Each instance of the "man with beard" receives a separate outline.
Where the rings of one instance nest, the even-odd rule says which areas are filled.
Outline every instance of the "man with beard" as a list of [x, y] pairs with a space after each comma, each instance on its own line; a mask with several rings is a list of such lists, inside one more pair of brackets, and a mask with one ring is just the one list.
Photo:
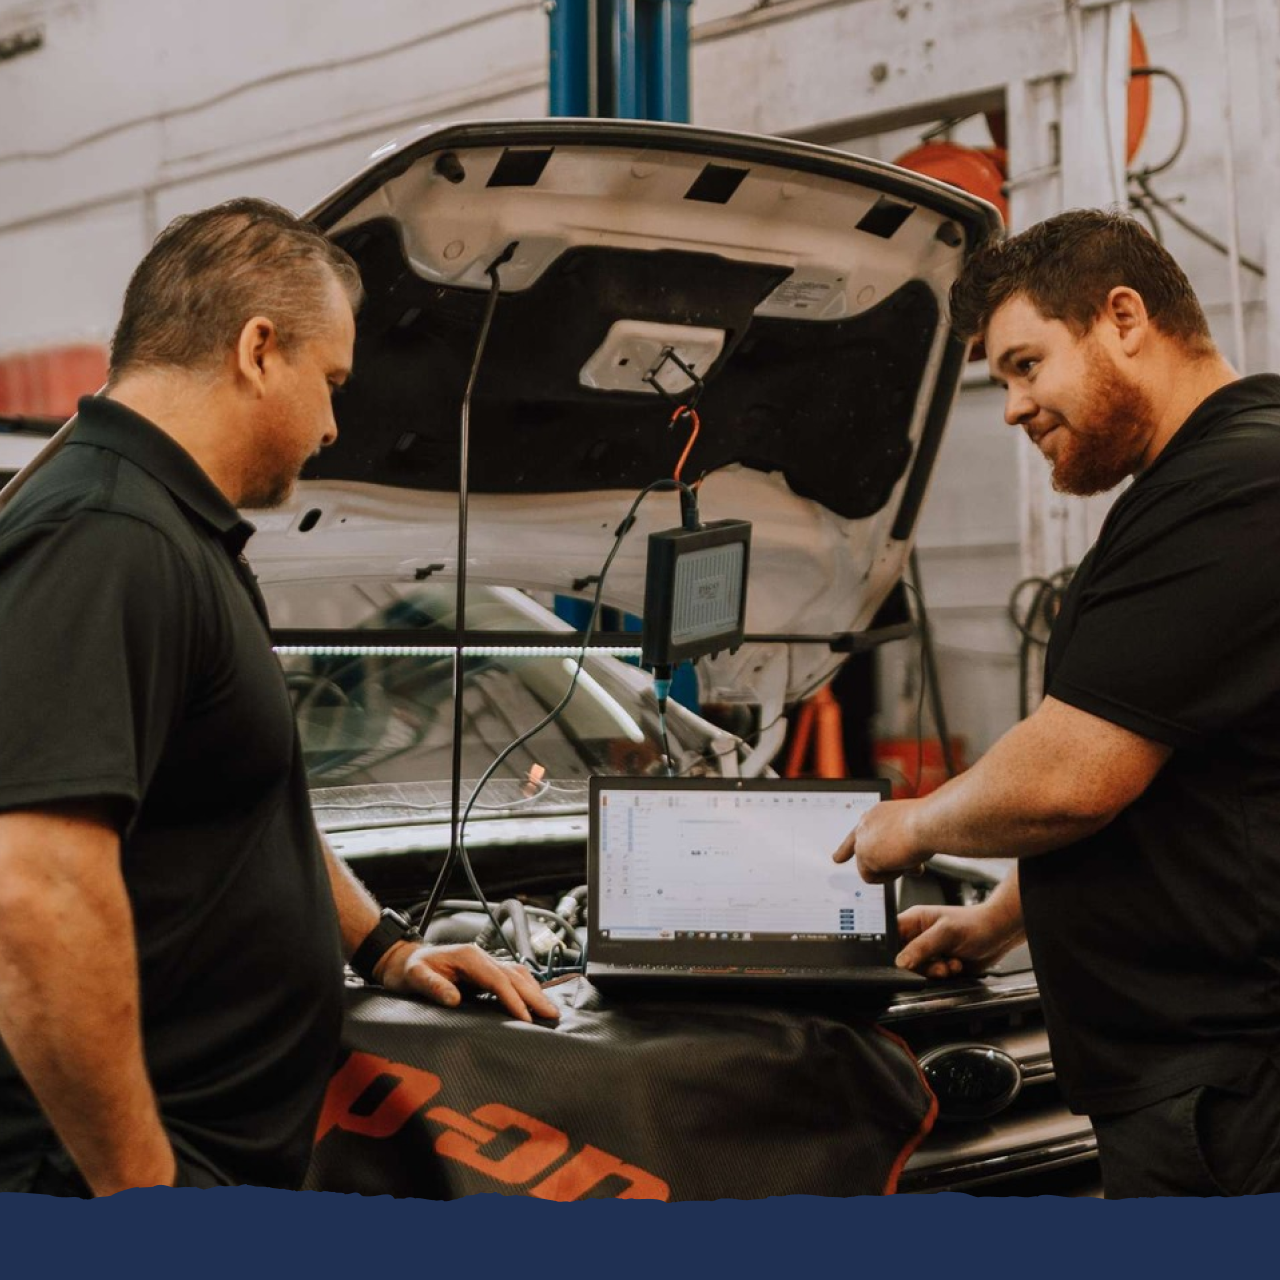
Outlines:
[[241, 551], [253, 530], [236, 509], [282, 503], [308, 457], [337, 438], [330, 396], [351, 374], [359, 280], [353, 261], [309, 224], [264, 201], [240, 200], [175, 221], [158, 239], [129, 282], [104, 395], [84, 398], [66, 443], [19, 489], [0, 517], [0, 1068], [0, 1189], [96, 1196], [135, 1186], [237, 1184], [298, 1187], [305, 1173], [320, 1102], [338, 1050], [342, 955], [367, 979], [452, 1006], [465, 986], [492, 990], [515, 1019], [556, 1015], [531, 974], [469, 947], [429, 947], [394, 914], [382, 912], [316, 833], [288, 690], [271, 648], [265, 607]]
[[1118, 214], [1073, 210], [976, 253], [952, 291], [952, 320], [961, 335], [982, 335], [993, 376], [1006, 390], [1006, 421], [1024, 430], [1050, 462], [1055, 487], [1071, 494], [1101, 493], [1133, 475], [1070, 584], [1047, 651], [1044, 701], [966, 772], [926, 798], [878, 805], [834, 855], [879, 883], [921, 867], [933, 853], [1016, 858], [1007, 880], [979, 907], [920, 907], [903, 913], [900, 965], [942, 977], [991, 964], [1026, 936], [1036, 965], [1058, 1078], [1072, 1107], [1093, 1119], [1107, 1196], [1244, 1194], [1280, 1190], [1280, 572], [1280, 377], [1239, 378], [1213, 346], [1203, 313], [1181, 269], [1137, 223]]

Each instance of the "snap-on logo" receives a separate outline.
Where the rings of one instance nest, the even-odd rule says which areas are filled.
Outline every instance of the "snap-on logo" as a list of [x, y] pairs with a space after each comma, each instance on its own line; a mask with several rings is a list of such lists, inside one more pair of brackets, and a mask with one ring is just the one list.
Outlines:
[[[477, 1170], [504, 1185], [523, 1188], [528, 1196], [556, 1201], [575, 1201], [608, 1180], [621, 1187], [615, 1198], [669, 1200], [669, 1187], [662, 1179], [587, 1143], [575, 1152], [566, 1133], [502, 1103], [485, 1103], [465, 1115], [445, 1106], [428, 1106], [444, 1085], [433, 1072], [354, 1051], [329, 1084], [317, 1129], [317, 1143], [336, 1129], [371, 1138], [389, 1138], [417, 1118], [441, 1129], [433, 1145], [438, 1156]], [[386, 1090], [375, 1107], [354, 1110], [375, 1084]], [[485, 1148], [500, 1136], [509, 1139], [501, 1144], [505, 1153], [497, 1158], [485, 1154]], [[516, 1147], [508, 1147], [512, 1131], [523, 1136]]]

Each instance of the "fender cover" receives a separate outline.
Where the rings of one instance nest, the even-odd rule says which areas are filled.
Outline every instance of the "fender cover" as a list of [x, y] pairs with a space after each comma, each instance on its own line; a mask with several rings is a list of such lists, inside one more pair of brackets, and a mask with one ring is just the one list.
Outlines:
[[937, 1106], [907, 1048], [871, 1020], [752, 1004], [679, 1001], [607, 1002], [582, 978], [547, 989], [563, 1012], [558, 1027], [513, 1021], [488, 999], [448, 1011], [369, 988], [349, 989], [344, 1053], [324, 1100], [306, 1189], [442, 1199], [487, 1192], [563, 1201], [587, 1198], [681, 1200], [746, 1199], [793, 1194], [835, 1196], [892, 1193], [905, 1160], [932, 1126]]

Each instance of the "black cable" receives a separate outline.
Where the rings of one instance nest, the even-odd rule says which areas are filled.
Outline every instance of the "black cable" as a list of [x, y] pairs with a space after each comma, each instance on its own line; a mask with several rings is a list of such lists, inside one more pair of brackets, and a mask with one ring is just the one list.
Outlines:
[[[922, 580], [917, 553], [913, 547], [908, 560], [908, 569], [911, 576], [910, 582], [904, 581], [913, 591], [919, 607], [918, 631], [921, 647], [921, 663], [928, 685], [935, 729], [938, 735], [943, 762], [948, 778], [956, 777], [958, 770], [954, 756], [933, 644], [932, 631], [923, 594]], [[922, 770], [921, 748], [923, 743], [921, 737], [918, 741], [918, 762]]]
[[473, 394], [500, 293], [499, 267], [511, 259], [518, 242], [511, 242], [485, 270], [491, 284], [460, 411], [460, 442], [457, 569], [455, 600], [455, 635], [453, 681], [454, 708], [453, 706], [451, 765], [450, 847], [433, 888], [423, 920], [423, 928], [429, 922], [457, 855], [460, 838], [459, 810], [461, 805], [462, 741], [462, 692], [465, 672], [463, 651], [466, 629], [467, 529], [468, 525], [470, 411]]
[[1019, 719], [1025, 719], [1029, 713], [1030, 696], [1029, 683], [1032, 647], [1043, 642], [1030, 629], [1029, 623], [1037, 614], [1049, 584], [1045, 579], [1038, 580], [1037, 591], [1027, 611], [1028, 622], [1024, 623], [1017, 615], [1015, 603], [1019, 591], [1027, 584], [1023, 583], [1014, 589], [1009, 608], [1010, 617], [1020, 634], [1018, 657], [1019, 661]]
[[[674, 670], [671, 665], [658, 664], [653, 667], [653, 686], [656, 702], [661, 752], [665, 772], [668, 777], [675, 776], [668, 733], [666, 711]], [[696, 502], [693, 507], [693, 518], [696, 525]], [[682, 493], [682, 506], [686, 505]]]
[[1153, 208], [1144, 196], [1130, 192], [1130, 206], [1138, 212], [1146, 221], [1151, 230], [1153, 237], [1158, 244], [1164, 245], [1164, 235]]
[[[926, 659], [923, 625], [918, 632], [919, 648], [919, 683], [915, 719], [916, 768], [914, 781], [909, 780], [897, 770], [893, 770], [910, 789], [913, 797], [919, 797], [923, 773], [924, 704], [928, 685], [929, 669]], [[926, 611], [922, 595], [917, 585], [904, 576], [901, 580], [904, 587], [914, 594], [923, 624]]]
[[[449, 915], [483, 913], [488, 921], [473, 938], [474, 943], [495, 954], [506, 953], [519, 962], [536, 971], [538, 950], [534, 943], [529, 919], [544, 921], [554, 939], [541, 975], [545, 980], [556, 967], [555, 958], [581, 952], [584, 944], [574, 923], [557, 910], [532, 905], [517, 899], [506, 899], [495, 908], [486, 900], [446, 899], [437, 904], [438, 917], [443, 921]], [[576, 911], [578, 904], [576, 889], [564, 898]], [[411, 914], [421, 911], [422, 903], [410, 907]], [[511, 925], [511, 939], [507, 937], [504, 920]], [[585, 885], [580, 891], [585, 895]]]
[[[1070, 575], [1070, 570], [1064, 568], [1050, 578], [1034, 576], [1023, 579], [1013, 587], [1006, 609], [1009, 620], [1023, 638], [1038, 643], [1043, 643], [1043, 639], [1033, 631], [1033, 625], [1042, 608], [1044, 594], [1060, 585], [1057, 580], [1064, 575]], [[1025, 590], [1033, 585], [1038, 589], [1030, 605], [1020, 613], [1019, 602]]]
[[667, 726], [666, 707], [665, 708], [666, 698], [661, 700], [658, 714], [658, 718], [661, 746], [667, 777], [676, 777], [670, 745]]
[[[1029, 711], [1029, 692], [1030, 656], [1033, 645], [1041, 642], [1028, 625], [1037, 613], [1042, 595], [1049, 585], [1046, 579], [1025, 579], [1014, 587], [1008, 606], [1008, 616], [1020, 635], [1018, 655], [1019, 663], [1018, 679], [1019, 719], [1025, 719]], [[1020, 594], [1029, 585], [1036, 585], [1037, 590], [1027, 611], [1027, 623], [1018, 613], [1017, 604]]]
[[1129, 177], [1136, 177], [1140, 175], [1147, 178], [1168, 171], [1180, 158], [1188, 141], [1190, 116], [1189, 99], [1184, 83], [1176, 74], [1164, 68], [1148, 66], [1132, 69], [1131, 76], [1166, 79], [1172, 84], [1179, 97], [1180, 105], [1179, 135], [1174, 147], [1169, 156], [1158, 165], [1146, 166]]
[[[555, 945], [561, 952], [581, 949], [581, 943], [576, 926], [558, 911], [532, 905], [516, 899], [505, 900], [489, 914], [485, 912], [486, 904], [478, 900], [456, 899], [444, 899], [437, 905], [437, 918], [444, 921], [449, 915], [486, 913], [489, 919], [474, 940], [490, 949], [501, 947], [514, 957], [518, 954], [507, 942], [506, 932], [501, 923], [503, 919], [511, 920], [517, 944], [527, 957], [537, 957], [528, 923], [529, 918], [544, 921], [557, 937]], [[523, 928], [519, 930], [512, 919], [517, 912], [524, 918]], [[410, 908], [410, 914], [419, 912], [423, 904], [419, 903]]]
[[[1211, 233], [1185, 216], [1169, 201], [1154, 191], [1146, 177], [1140, 172], [1130, 176], [1141, 190], [1143, 199], [1158, 208], [1186, 231], [1225, 256], [1230, 256], [1230, 248]], [[1261, 277], [1266, 277], [1265, 267], [1240, 254], [1238, 260], [1241, 266]]]
[[[614, 541], [598, 576], [591, 609], [569, 686], [562, 698], [540, 721], [508, 744], [489, 765], [478, 780], [457, 825], [456, 860], [462, 866], [472, 891], [493, 919], [491, 909], [477, 881], [465, 847], [465, 830], [472, 810], [485, 786], [496, 771], [513, 752], [553, 722], [565, 708], [575, 692], [601, 608], [603, 588], [610, 568], [623, 540], [634, 524], [639, 506], [650, 493], [657, 491], [686, 491], [690, 487], [672, 479], [663, 479], [652, 482], [639, 492], [627, 514], [615, 531]], [[418, 927], [424, 932], [436, 910], [448, 874], [452, 870], [454, 847], [451, 842], [450, 853], [442, 867]], [[461, 702], [461, 690], [455, 696], [456, 702]]]
[[[1189, 95], [1183, 82], [1175, 73], [1160, 67], [1143, 67], [1132, 70], [1132, 75], [1166, 79], [1175, 88], [1180, 104], [1180, 117], [1178, 137], [1169, 155], [1158, 164], [1145, 166], [1128, 174], [1129, 181], [1139, 188], [1139, 193], [1129, 192], [1130, 204], [1148, 220], [1157, 242], [1164, 243], [1160, 227], [1153, 210], [1158, 208], [1177, 223], [1184, 230], [1225, 256], [1230, 256], [1230, 249], [1226, 244], [1178, 211], [1171, 202], [1156, 192], [1150, 184], [1150, 179], [1169, 170], [1181, 157], [1188, 141], [1190, 117]], [[1265, 267], [1241, 255], [1239, 263], [1254, 274], [1265, 277]]]
[[[1048, 637], [1060, 609], [1063, 596], [1074, 573], [1074, 567], [1064, 567], [1047, 578], [1035, 576], [1024, 579], [1014, 586], [1007, 607], [1008, 618], [1020, 635], [1019, 656], [1019, 716], [1024, 719], [1029, 714], [1031, 694], [1029, 686], [1031, 655], [1035, 648], [1047, 648]], [[1034, 586], [1035, 591], [1025, 609], [1019, 609], [1025, 591]]]
[[964, 115], [950, 116], [936, 123], [920, 134], [920, 145], [927, 144], [937, 138], [947, 136], [956, 128], [978, 113], [972, 112]]
[[[472, 810], [485, 785], [510, 754], [554, 721], [568, 704], [576, 689], [601, 606], [603, 589], [608, 572], [625, 536], [635, 524], [636, 511], [650, 492], [678, 490], [684, 500], [690, 487], [672, 479], [662, 479], [647, 485], [637, 496], [627, 514], [615, 532], [615, 539], [598, 576], [592, 607], [568, 689], [558, 704], [540, 721], [509, 744], [490, 764], [476, 784], [461, 817], [458, 830], [458, 858], [471, 889], [501, 933], [501, 929], [479, 884], [465, 847], [465, 830]], [[425, 914], [420, 928], [424, 931], [431, 918]]]

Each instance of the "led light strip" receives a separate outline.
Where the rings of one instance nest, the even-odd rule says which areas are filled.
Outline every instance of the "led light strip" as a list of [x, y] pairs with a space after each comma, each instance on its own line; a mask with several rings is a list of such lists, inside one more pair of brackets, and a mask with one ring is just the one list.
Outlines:
[[[341, 657], [369, 656], [442, 657], [453, 656], [455, 646], [359, 645], [309, 646], [296, 645], [273, 645], [273, 651], [280, 656]], [[549, 657], [578, 654], [581, 645], [569, 646], [464, 646], [461, 651], [464, 656], [495, 657]], [[643, 650], [638, 646], [617, 646], [593, 647], [588, 654], [606, 654], [617, 657], [639, 657]]]

